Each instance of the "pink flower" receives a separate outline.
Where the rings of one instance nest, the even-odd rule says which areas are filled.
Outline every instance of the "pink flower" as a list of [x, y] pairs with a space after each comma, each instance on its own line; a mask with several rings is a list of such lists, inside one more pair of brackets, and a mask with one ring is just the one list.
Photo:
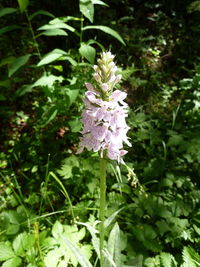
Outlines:
[[110, 159], [123, 163], [122, 157], [128, 152], [122, 148], [125, 142], [128, 146], [132, 146], [128, 139], [127, 134], [129, 128], [126, 123], [127, 111], [128, 106], [124, 101], [127, 95], [126, 93], [119, 90], [112, 91], [114, 87], [121, 79], [121, 75], [116, 75], [117, 68], [113, 60], [114, 56], [109, 52], [103, 52], [100, 59], [97, 60], [98, 64], [93, 67], [95, 72], [93, 76], [96, 82], [96, 87], [90, 83], [86, 83], [87, 90], [84, 98], [85, 108], [82, 114], [82, 118], [81, 120], [83, 124], [82, 136], [80, 139], [80, 144], [77, 153], [81, 153], [84, 149], [92, 150], [95, 152], [99, 151], [102, 158], [106, 151], [106, 156]]

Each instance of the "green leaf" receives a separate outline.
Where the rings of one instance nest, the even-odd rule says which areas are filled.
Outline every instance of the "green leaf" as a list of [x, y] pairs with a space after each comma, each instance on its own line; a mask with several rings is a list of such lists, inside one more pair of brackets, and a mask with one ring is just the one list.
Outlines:
[[57, 170], [57, 171], [59, 174], [60, 175], [65, 179], [69, 179], [72, 175], [72, 171], [73, 167], [79, 167], [79, 162], [77, 157], [73, 155], [63, 160], [62, 163], [61, 169]]
[[43, 127], [50, 123], [56, 116], [58, 112], [58, 110], [56, 106], [53, 106], [45, 112], [43, 113], [42, 118], [42, 127]]
[[26, 64], [29, 59], [31, 55], [29, 54], [22, 56], [15, 59], [14, 62], [13, 61], [9, 67], [9, 69], [8, 76], [10, 77], [21, 67]]
[[108, 7], [109, 5], [104, 2], [100, 0], [92, 0], [92, 3], [95, 4], [104, 6]]
[[[111, 257], [113, 259], [117, 266], [120, 266], [121, 264], [120, 256], [121, 252], [120, 245], [120, 229], [118, 223], [116, 222], [113, 228], [110, 233], [108, 241], [108, 250]], [[111, 265], [108, 266], [112, 267]]]
[[43, 86], [47, 86], [51, 88], [56, 81], [61, 82], [63, 81], [63, 77], [61, 76], [50, 75], [48, 76], [44, 75], [33, 84], [32, 87]]
[[29, 17], [30, 21], [31, 20], [35, 17], [39, 15], [43, 15], [48, 16], [54, 18], [55, 16], [51, 13], [47, 11], [44, 10], [40, 10], [35, 12], [30, 16]]
[[76, 258], [82, 267], [92, 267], [92, 266], [88, 259], [87, 259], [85, 255], [84, 256], [78, 246], [76, 246], [66, 238], [64, 237], [62, 237], [62, 238], [67, 246], [73, 253]]
[[10, 243], [6, 242], [0, 242], [0, 261], [4, 261], [15, 257], [15, 255], [13, 251]]
[[69, 106], [67, 107], [70, 107], [75, 101], [79, 93], [79, 89], [68, 89], [66, 93], [66, 94], [69, 98]]
[[13, 242], [13, 248], [16, 254], [16, 255], [21, 256], [26, 252], [24, 251], [26, 251], [32, 248], [33, 244], [34, 246], [35, 239], [33, 234], [29, 234], [25, 232], [21, 233], [17, 236]]
[[[88, 224], [89, 223], [84, 223], [78, 222], [76, 223], [84, 226], [85, 226], [90, 233], [92, 237], [92, 244], [98, 257], [99, 258], [100, 258], [99, 245], [99, 239], [96, 234], [99, 232], [95, 229], [95, 224], [94, 227]], [[97, 223], [96, 221], [95, 223]]]
[[91, 0], [80, 0], [79, 3], [80, 12], [87, 18], [89, 19], [91, 23], [93, 23], [94, 15], [94, 5]]
[[42, 30], [60, 29], [66, 29], [72, 32], [75, 32], [75, 28], [74, 28], [71, 26], [65, 23], [61, 20], [59, 18], [55, 18], [55, 19], [50, 21], [49, 24], [47, 24], [43, 26], [38, 29], [39, 31]]
[[19, 5], [20, 11], [22, 13], [26, 10], [29, 4], [29, 0], [17, 0]]
[[45, 55], [37, 65], [38, 66], [40, 66], [48, 64], [58, 59], [64, 55], [68, 54], [64, 51], [59, 49], [54, 49], [54, 50]]
[[51, 29], [47, 30], [38, 35], [38, 36], [42, 35], [49, 36], [67, 36], [68, 35], [64, 30], [60, 29]]
[[3, 15], [11, 14], [17, 11], [17, 9], [13, 8], [4, 8], [0, 10], [0, 17], [5, 16]]
[[68, 123], [70, 127], [72, 132], [75, 133], [80, 131], [82, 127], [82, 125], [80, 121], [80, 118], [75, 118], [75, 119], [68, 122]]
[[162, 264], [163, 267], [170, 267], [177, 266], [176, 262], [173, 256], [174, 255], [172, 255], [169, 253], [162, 252], [160, 255], [160, 260]]
[[56, 221], [53, 226], [52, 229], [52, 234], [54, 238], [58, 238], [60, 235], [61, 234], [63, 233], [63, 228], [62, 224], [58, 221]]
[[21, 266], [21, 262], [22, 262], [21, 258], [17, 257], [10, 259], [4, 262], [2, 266], [3, 267], [16, 267]]
[[0, 35], [1, 35], [7, 32], [18, 29], [21, 29], [22, 27], [15, 25], [9, 25], [11, 26], [6, 26], [0, 29]]
[[79, 49], [79, 53], [84, 57], [92, 64], [94, 64], [94, 61], [96, 53], [95, 47], [94, 49], [92, 46], [82, 43], [81, 42], [81, 47]]
[[24, 85], [16, 91], [15, 96], [18, 97], [23, 95], [32, 91], [33, 85]]
[[83, 30], [88, 30], [93, 29], [100, 30], [112, 36], [122, 43], [124, 45], [126, 45], [121, 36], [114, 30], [109, 27], [100, 25], [93, 25], [89, 26], [83, 27]]
[[122, 208], [118, 210], [113, 213], [105, 220], [104, 225], [106, 229], [113, 221], [116, 217], [124, 208]]

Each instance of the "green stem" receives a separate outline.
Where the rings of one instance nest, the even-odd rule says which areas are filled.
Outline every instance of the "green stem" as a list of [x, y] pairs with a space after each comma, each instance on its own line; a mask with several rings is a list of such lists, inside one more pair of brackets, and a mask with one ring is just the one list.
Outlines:
[[[28, 12], [29, 11], [25, 10], [25, 14], [27, 19], [30, 31], [34, 42], [35, 48], [36, 48], [39, 59], [41, 60], [42, 58], [39, 48], [38, 41], [37, 43], [36, 37], [34, 33], [34, 32], [31, 21], [29, 17]], [[43, 66], [43, 70], [46, 75], [46, 73], [45, 66], [44, 68]]]
[[105, 231], [104, 224], [105, 218], [106, 200], [106, 167], [107, 163], [105, 159], [101, 157], [100, 162], [100, 213], [99, 218], [101, 222], [100, 225], [100, 266], [103, 267], [104, 267], [104, 259], [103, 255], [104, 241]]

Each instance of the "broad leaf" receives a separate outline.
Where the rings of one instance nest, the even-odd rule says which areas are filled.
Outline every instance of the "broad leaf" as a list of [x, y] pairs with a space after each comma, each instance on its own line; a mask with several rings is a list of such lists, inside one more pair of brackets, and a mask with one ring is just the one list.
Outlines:
[[24, 232], [20, 234], [15, 238], [15, 240], [13, 242], [13, 248], [16, 254], [16, 255], [21, 256], [26, 252], [24, 251], [26, 251], [32, 248], [33, 244], [34, 246], [35, 239], [33, 234], [29, 234], [25, 232]]
[[91, 23], [93, 23], [94, 15], [94, 3], [93, 5], [92, 0], [80, 0], [79, 3], [80, 12], [87, 18], [89, 19]]
[[59, 49], [54, 49], [54, 50], [50, 52], [42, 58], [40, 62], [36, 65], [39, 66], [40, 66], [48, 64], [58, 59], [64, 55], [68, 54], [64, 51]]
[[55, 16], [51, 13], [47, 11], [43, 10], [38, 10], [40, 11], [35, 12], [30, 16], [29, 17], [30, 20], [32, 20], [35, 16], [42, 15], [48, 16], [54, 18]]
[[64, 238], [62, 238], [67, 246], [73, 253], [76, 258], [82, 267], [92, 267], [91, 263], [89, 261], [82, 253], [78, 246], [76, 246], [66, 238], [62, 237]]
[[29, 4], [29, 0], [17, 0], [19, 5], [20, 11], [22, 13], [26, 10]]
[[84, 226], [85, 226], [90, 233], [92, 237], [92, 244], [98, 257], [100, 258], [99, 243], [99, 238], [97, 236], [98, 231], [94, 228], [95, 226], [94, 224], [94, 227], [88, 224], [89, 223], [84, 223], [78, 222], [76, 223]]
[[172, 255], [169, 253], [162, 252], [160, 255], [160, 260], [163, 266], [165, 267], [169, 267], [176, 266], [176, 262], [173, 256], [174, 255]]
[[15, 59], [9, 67], [9, 69], [8, 76], [10, 77], [21, 67], [26, 64], [29, 59], [31, 55], [30, 54], [26, 54], [28, 55], [25, 55]]
[[9, 259], [15, 257], [15, 255], [13, 251], [10, 243], [6, 242], [0, 242], [0, 261], [4, 261]]
[[21, 262], [22, 262], [21, 258], [17, 257], [13, 257], [15, 258], [12, 258], [6, 261], [2, 264], [2, 267], [16, 267], [21, 266]]
[[71, 129], [71, 132], [76, 133], [76, 132], [80, 132], [80, 131], [82, 127], [82, 125], [80, 121], [80, 118], [76, 118], [74, 119], [69, 121], [68, 123]]
[[0, 10], [0, 17], [5, 16], [3, 15], [11, 14], [17, 11], [17, 9], [13, 8], [4, 8]]
[[84, 30], [88, 30], [93, 29], [100, 30], [112, 36], [122, 43], [124, 46], [125, 44], [125, 43], [120, 35], [114, 30], [109, 27], [100, 25], [90, 25], [92, 26], [87, 26], [82, 29]]
[[92, 46], [82, 43], [80, 48], [79, 49], [79, 53], [84, 57], [92, 64], [94, 64], [94, 61], [96, 53], [95, 47], [94, 49]]
[[79, 163], [78, 158], [74, 155], [71, 156], [66, 158], [62, 161], [62, 165], [60, 169], [57, 170], [57, 171], [59, 174], [60, 175], [65, 179], [67, 179], [71, 177], [72, 175], [72, 171], [73, 167], [79, 167]]
[[39, 35], [54, 36], [67, 36], [68, 35], [64, 30], [60, 29], [49, 29], [51, 30], [47, 30], [38, 35], [41, 36]]
[[50, 23], [43, 26], [42, 26], [37, 30], [44, 30], [59, 29], [66, 29], [72, 32], [76, 31], [74, 30], [76, 29], [71, 26], [65, 23], [61, 20], [57, 18], [53, 20], [49, 22]]

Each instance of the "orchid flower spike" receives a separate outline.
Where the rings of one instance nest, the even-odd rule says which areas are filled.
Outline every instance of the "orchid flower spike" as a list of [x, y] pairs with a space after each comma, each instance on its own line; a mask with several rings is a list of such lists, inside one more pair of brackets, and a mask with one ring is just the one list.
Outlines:
[[115, 56], [108, 52], [103, 52], [98, 60], [97, 59], [98, 65], [94, 65], [94, 72], [93, 76], [95, 80], [93, 84], [89, 83], [85, 84], [87, 89], [84, 100], [85, 108], [82, 114], [82, 118], [81, 120], [83, 124], [82, 135], [77, 153], [81, 153], [86, 147], [89, 151], [100, 152], [101, 157], [105, 156], [112, 160], [116, 160], [120, 163], [124, 163], [122, 157], [128, 152], [122, 148], [125, 142], [128, 146], [132, 146], [127, 137], [127, 133], [130, 128], [126, 125], [127, 110], [128, 106], [124, 101], [127, 95], [126, 93], [119, 90], [114, 90], [115, 85], [121, 80], [121, 75], [116, 75], [117, 67], [113, 60]]

